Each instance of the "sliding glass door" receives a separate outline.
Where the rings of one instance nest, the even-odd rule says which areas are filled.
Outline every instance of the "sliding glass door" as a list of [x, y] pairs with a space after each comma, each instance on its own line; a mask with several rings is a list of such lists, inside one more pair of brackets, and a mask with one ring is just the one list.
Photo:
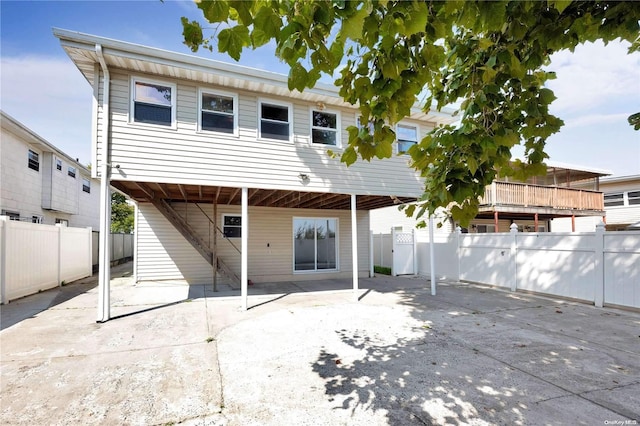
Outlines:
[[337, 219], [333, 218], [294, 218], [293, 224], [294, 246], [294, 271], [310, 271], [333, 270], [337, 270]]

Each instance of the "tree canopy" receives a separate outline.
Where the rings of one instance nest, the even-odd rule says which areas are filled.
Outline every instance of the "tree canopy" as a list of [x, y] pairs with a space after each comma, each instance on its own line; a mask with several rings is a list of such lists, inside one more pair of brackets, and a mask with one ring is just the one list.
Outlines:
[[[417, 216], [448, 206], [454, 219], [464, 224], [477, 214], [479, 197], [498, 174], [522, 179], [545, 171], [545, 144], [548, 137], [559, 130], [563, 122], [548, 111], [556, 95], [544, 84], [555, 76], [545, 68], [552, 53], [565, 49], [573, 50], [580, 43], [601, 40], [606, 43], [619, 38], [631, 42], [630, 51], [640, 51], [640, 2], [539, 0], [491, 1], [416, 1], [360, 0], [247, 1], [217, 0], [197, 3], [208, 25], [182, 18], [184, 42], [195, 52], [201, 47], [225, 53], [237, 61], [245, 48], [257, 48], [274, 40], [277, 56], [291, 68], [288, 77], [289, 89], [301, 91], [314, 86], [323, 74], [333, 77], [344, 100], [359, 107], [362, 123], [370, 122], [373, 129], [350, 127], [348, 146], [342, 151], [341, 160], [348, 165], [360, 158], [367, 160], [393, 156], [394, 125], [408, 115], [418, 101], [424, 110], [456, 104], [460, 124], [437, 127], [409, 150], [411, 164], [424, 178], [425, 188]], [[524, 145], [525, 161], [510, 161], [512, 147]]]
[[111, 233], [131, 233], [134, 229], [134, 207], [128, 203], [126, 197], [119, 193], [114, 191], [111, 195]]

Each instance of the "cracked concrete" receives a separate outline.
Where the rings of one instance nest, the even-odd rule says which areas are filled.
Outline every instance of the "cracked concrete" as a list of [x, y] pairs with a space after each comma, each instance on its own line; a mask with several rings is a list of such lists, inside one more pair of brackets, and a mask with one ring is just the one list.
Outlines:
[[439, 284], [437, 296], [430, 296], [428, 283], [421, 279], [381, 277], [360, 280], [360, 301], [356, 303], [348, 280], [255, 285], [250, 289], [249, 312], [240, 311], [237, 291], [212, 292], [208, 288], [167, 282], [133, 285], [127, 264], [114, 269], [112, 284], [112, 321], [96, 324], [97, 290], [94, 277], [1, 306], [0, 358], [1, 386], [0, 423], [5, 425], [64, 424], [304, 425], [505, 424], [636, 424], [640, 419], [640, 313], [585, 305], [562, 300], [457, 283]]

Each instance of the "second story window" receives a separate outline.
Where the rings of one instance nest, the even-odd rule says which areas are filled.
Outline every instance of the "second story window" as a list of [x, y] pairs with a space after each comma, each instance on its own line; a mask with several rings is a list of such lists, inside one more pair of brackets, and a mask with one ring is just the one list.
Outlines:
[[62, 171], [62, 161], [60, 159], [56, 159], [56, 168], [58, 171]]
[[90, 181], [89, 179], [83, 178], [82, 181], [82, 190], [87, 193], [90, 193], [91, 188]]
[[277, 104], [269, 102], [260, 102], [259, 107], [259, 137], [262, 138], [289, 141], [291, 133], [291, 106], [284, 104]]
[[28, 152], [28, 167], [36, 171], [39, 171], [39, 154], [34, 151], [30, 150]]
[[604, 197], [604, 203], [605, 207], [622, 206], [624, 205], [624, 195], [621, 191], [620, 193], [615, 193], [605, 194]]
[[396, 133], [398, 145], [398, 153], [403, 153], [408, 151], [410, 147], [418, 142], [418, 131], [416, 126], [407, 125], [399, 124], [396, 129]]
[[640, 191], [631, 191], [627, 193], [628, 197], [628, 204], [631, 205], [639, 205], [640, 203]]
[[133, 79], [132, 90], [133, 94], [132, 99], [133, 122], [167, 126], [173, 126], [175, 119], [175, 101], [174, 96], [175, 86], [169, 84]]
[[311, 110], [311, 123], [312, 143], [336, 146], [340, 146], [339, 129], [339, 119], [338, 114], [334, 113], [315, 110]]
[[75, 179], [76, 175], [76, 168], [69, 166], [68, 169], [68, 176], [69, 176]]
[[200, 97], [201, 105], [200, 130], [212, 131], [237, 135], [237, 96], [230, 94], [209, 93], [202, 91]]

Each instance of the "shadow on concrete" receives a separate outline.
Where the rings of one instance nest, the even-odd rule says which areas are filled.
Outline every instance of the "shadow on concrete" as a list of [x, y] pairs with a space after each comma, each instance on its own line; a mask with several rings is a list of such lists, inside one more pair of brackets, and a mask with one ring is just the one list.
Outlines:
[[[52, 308], [69, 301], [80, 295], [90, 291], [98, 286], [98, 274], [96, 271], [92, 276], [80, 279], [58, 287], [21, 298], [2, 306], [0, 314], [0, 331], [15, 325], [27, 319], [32, 318], [44, 310]], [[111, 278], [124, 278], [132, 275], [133, 262], [129, 262], [115, 266], [111, 268]]]

